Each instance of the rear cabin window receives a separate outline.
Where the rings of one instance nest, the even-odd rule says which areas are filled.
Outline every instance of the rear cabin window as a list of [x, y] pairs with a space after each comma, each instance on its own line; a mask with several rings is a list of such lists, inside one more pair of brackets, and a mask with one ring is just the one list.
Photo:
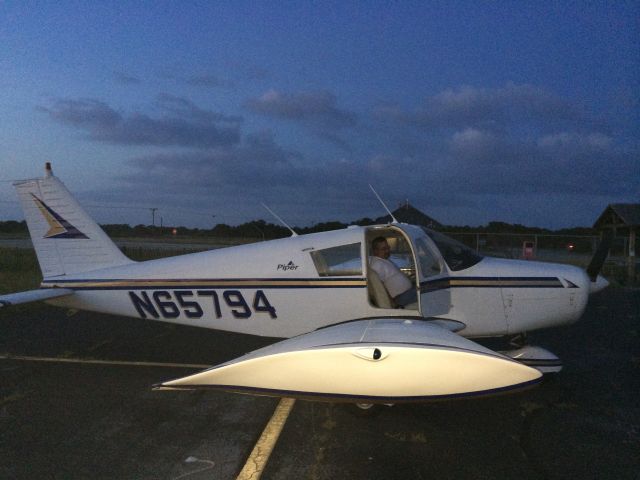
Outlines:
[[351, 276], [362, 275], [361, 243], [354, 243], [310, 252], [314, 264], [320, 276]]

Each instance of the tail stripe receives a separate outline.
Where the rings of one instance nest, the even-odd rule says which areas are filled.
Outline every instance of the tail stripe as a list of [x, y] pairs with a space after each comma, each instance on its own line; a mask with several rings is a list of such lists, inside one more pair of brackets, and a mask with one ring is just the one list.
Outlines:
[[31, 195], [48, 223], [50, 227], [49, 231], [45, 234], [45, 238], [76, 238], [88, 239], [88, 237], [68, 222], [61, 216], [48, 206], [41, 200], [32, 193]]

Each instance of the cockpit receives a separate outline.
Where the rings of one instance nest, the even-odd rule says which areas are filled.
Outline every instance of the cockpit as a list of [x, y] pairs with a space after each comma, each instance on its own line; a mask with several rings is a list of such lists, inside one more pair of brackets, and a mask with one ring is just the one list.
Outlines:
[[[426, 228], [422, 228], [410, 225], [401, 224], [367, 228], [365, 237], [367, 253], [367, 274], [370, 303], [379, 308], [393, 308], [420, 309], [419, 291], [424, 282], [446, 276], [449, 271], [459, 271], [470, 267], [478, 263], [483, 258], [465, 245], [442, 234]], [[390, 249], [388, 260], [397, 266], [403, 274], [407, 276], [418, 295], [415, 303], [400, 307], [391, 295], [385, 295], [385, 289], [381, 289], [379, 276], [371, 267], [372, 253], [372, 242], [381, 237], [384, 238]]]
[[[377, 308], [420, 310], [420, 296], [421, 288], [432, 281], [448, 276], [450, 272], [455, 272], [469, 268], [481, 261], [484, 258], [465, 245], [442, 234], [429, 229], [406, 224], [390, 224], [366, 227], [354, 227], [344, 232], [344, 243], [328, 245], [324, 248], [309, 249], [309, 253], [319, 277], [366, 277], [370, 305]], [[396, 296], [389, 294], [389, 288], [372, 267], [372, 260], [376, 263], [372, 244], [381, 239], [388, 245], [388, 257], [384, 259], [392, 263], [409, 281], [404, 280], [407, 289], [412, 289], [416, 298], [414, 302], [407, 304], [399, 304]]]

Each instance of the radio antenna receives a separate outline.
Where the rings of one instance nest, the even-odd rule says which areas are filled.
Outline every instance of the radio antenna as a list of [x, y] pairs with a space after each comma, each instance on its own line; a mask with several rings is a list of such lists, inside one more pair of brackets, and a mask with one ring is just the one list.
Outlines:
[[392, 221], [391, 223], [395, 224], [399, 223], [387, 206], [378, 194], [374, 188], [370, 183], [369, 185], [370, 189], [371, 189], [377, 198], [389, 215], [391, 217]]
[[295, 237], [299, 235], [280, 217], [265, 204], [261, 203], [262, 206], [274, 217], [293, 234], [290, 236]]

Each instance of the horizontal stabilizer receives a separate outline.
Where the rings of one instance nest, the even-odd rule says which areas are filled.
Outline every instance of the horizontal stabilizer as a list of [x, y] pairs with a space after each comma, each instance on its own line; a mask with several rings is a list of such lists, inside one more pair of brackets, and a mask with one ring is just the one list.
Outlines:
[[383, 402], [416, 401], [496, 393], [537, 383], [541, 376], [540, 372], [481, 346], [429, 321], [397, 318], [354, 321], [326, 328], [286, 340], [255, 351], [239, 358], [196, 374], [157, 385], [156, 389], [189, 389], [206, 388], [266, 395], [349, 401]]
[[0, 307], [4, 307], [12, 305], [32, 302], [45, 300], [55, 298], [71, 295], [75, 292], [71, 289], [57, 288], [50, 288], [48, 289], [40, 289], [15, 293], [12, 294], [0, 295]]

